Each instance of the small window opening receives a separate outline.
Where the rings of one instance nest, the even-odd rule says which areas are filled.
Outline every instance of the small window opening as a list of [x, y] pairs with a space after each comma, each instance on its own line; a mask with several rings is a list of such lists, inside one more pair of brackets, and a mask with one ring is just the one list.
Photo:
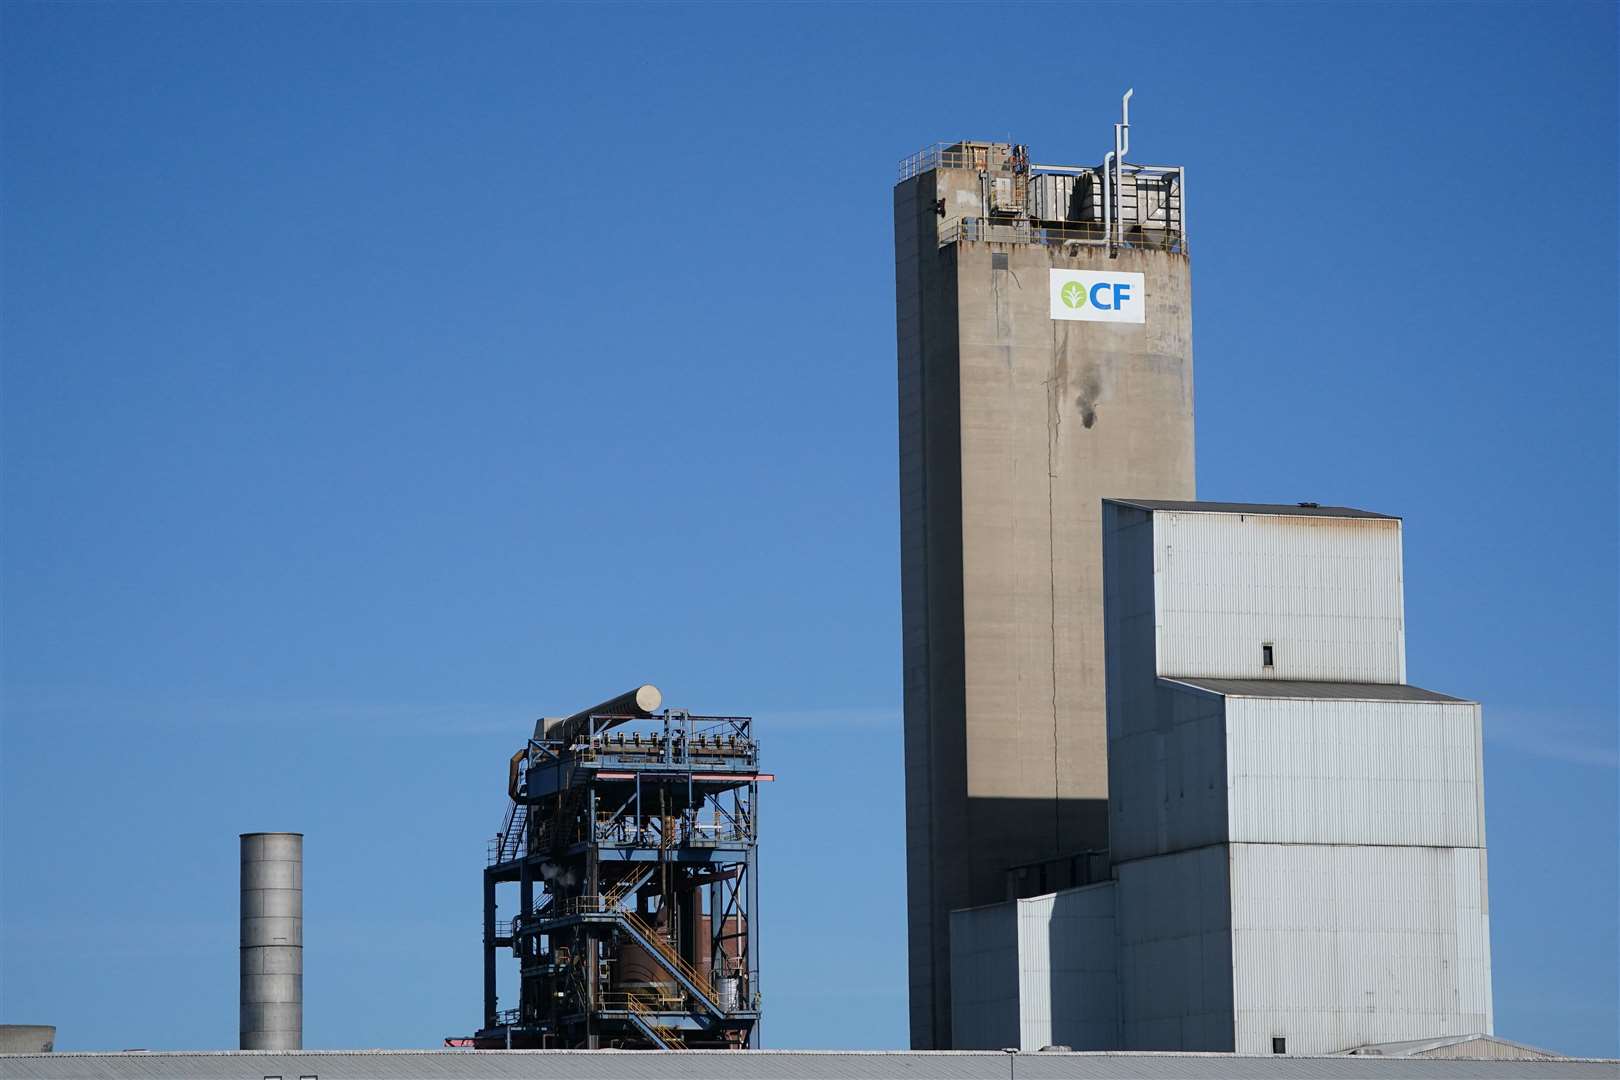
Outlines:
[[1264, 643], [1262, 646], [1262, 655], [1263, 667], [1270, 668], [1274, 666], [1274, 646], [1270, 643]]
[[992, 255], [992, 269], [997, 270], [1008, 270], [1009, 262], [1007, 253], [1001, 252], [994, 252]]
[[1273, 1037], [1271, 1041], [1272, 1045], [1272, 1053], [1278, 1055], [1286, 1054], [1286, 1037]]

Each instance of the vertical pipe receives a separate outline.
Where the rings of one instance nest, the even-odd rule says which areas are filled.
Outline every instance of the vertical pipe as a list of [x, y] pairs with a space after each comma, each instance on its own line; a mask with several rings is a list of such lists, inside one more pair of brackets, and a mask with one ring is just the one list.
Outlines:
[[1188, 219], [1187, 212], [1186, 169], [1181, 167], [1178, 171], [1178, 180], [1180, 204], [1180, 220], [1181, 244], [1183, 253], [1188, 253], [1187, 239], [1188, 235], [1187, 228]]
[[496, 879], [487, 868], [484, 875], [483, 894], [483, 996], [484, 1028], [492, 1028], [496, 1026], [498, 1019], [496, 944]]
[[1121, 125], [1115, 124], [1115, 140], [1114, 163], [1115, 175], [1113, 189], [1114, 204], [1113, 221], [1115, 235], [1110, 237], [1110, 252], [1112, 256], [1122, 242], [1123, 232], [1123, 178], [1124, 174]]
[[725, 973], [723, 959], [725, 915], [720, 882], [716, 881], [708, 885], [708, 920], [710, 968], [709, 974], [712, 981], [717, 985], [720, 977]]
[[1114, 151], [1109, 151], [1105, 158], [1103, 168], [1103, 188], [1102, 197], [1104, 213], [1105, 243], [1111, 257], [1113, 254], [1113, 218], [1112, 214], [1113, 200], [1112, 174], [1114, 155]]
[[1116, 176], [1115, 189], [1116, 207], [1114, 217], [1118, 245], [1122, 246], [1124, 229], [1123, 216], [1123, 180], [1125, 164], [1125, 156], [1129, 151], [1129, 104], [1134, 92], [1133, 88], [1126, 91], [1122, 98], [1122, 122], [1115, 126], [1115, 159]]
[[[602, 956], [602, 939], [594, 933], [589, 933], [586, 948], [586, 988], [585, 1015], [586, 1049], [598, 1049], [600, 1045], [595, 1019], [595, 1012], [600, 1007], [598, 982]], [[586, 872], [585, 893], [593, 907], [599, 905], [601, 890], [598, 847], [594, 840], [594, 825], [596, 818], [596, 793], [593, 786], [588, 793], [587, 807], [588, 835], [593, 838], [586, 850]], [[594, 929], [587, 925], [586, 931]]]
[[[759, 905], [758, 870], [759, 810], [758, 797], [758, 781], [749, 784], [751, 831], [747, 848], [746, 879], [746, 941], [748, 960], [748, 990], [751, 998], [757, 999], [760, 967], [760, 936], [756, 931]], [[750, 1049], [762, 1048], [762, 1018], [757, 1017], [749, 1032], [748, 1045]]]
[[303, 928], [302, 923], [302, 833], [248, 833], [240, 835], [240, 962], [239, 1049], [288, 1051], [302, 1049]]

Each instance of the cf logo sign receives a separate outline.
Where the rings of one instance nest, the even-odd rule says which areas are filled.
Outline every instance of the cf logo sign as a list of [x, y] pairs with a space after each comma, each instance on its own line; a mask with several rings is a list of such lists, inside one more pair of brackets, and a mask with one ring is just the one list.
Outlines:
[[1133, 288], [1129, 282], [1097, 282], [1088, 289], [1077, 281], [1070, 281], [1060, 289], [1060, 298], [1067, 307], [1079, 310], [1089, 302], [1093, 307], [1103, 310], [1119, 310], [1130, 297]]
[[1061, 320], [1096, 321], [1140, 323], [1145, 322], [1145, 312], [1143, 275], [1130, 273], [1064, 270], [1051, 270], [1051, 318]]

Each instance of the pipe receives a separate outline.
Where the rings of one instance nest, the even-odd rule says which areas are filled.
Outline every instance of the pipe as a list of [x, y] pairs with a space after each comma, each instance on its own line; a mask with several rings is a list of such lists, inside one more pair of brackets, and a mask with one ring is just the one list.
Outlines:
[[242, 1050], [296, 1051], [302, 1049], [302, 833], [241, 833], [239, 1043]]
[[1114, 218], [1114, 225], [1118, 235], [1114, 239], [1117, 245], [1123, 244], [1123, 173], [1125, 157], [1129, 150], [1129, 104], [1135, 88], [1129, 88], [1122, 98], [1122, 122], [1115, 125], [1115, 163], [1118, 174], [1114, 187], [1114, 196], [1116, 203]]
[[1114, 160], [1115, 177], [1112, 190], [1114, 202], [1112, 218], [1114, 232], [1109, 235], [1110, 257], [1114, 257], [1122, 240], [1123, 232], [1123, 224], [1122, 220], [1123, 208], [1122, 192], [1123, 188], [1123, 157], [1121, 124], [1114, 124], [1115, 141]]
[[644, 684], [563, 719], [544, 719], [537, 726], [537, 737], [552, 741], [572, 742], [584, 730], [592, 716], [614, 716], [628, 718], [642, 718], [652, 715], [662, 704], [661, 692], [652, 684]]
[[1181, 218], [1180, 222], [1182, 247], [1183, 253], [1187, 253], [1187, 238], [1188, 234], [1187, 227], [1188, 222], [1186, 184], [1186, 170], [1183, 168], [1178, 170], [1178, 182], [1180, 189]]
[[[1113, 237], [1113, 198], [1111, 182], [1112, 167], [1115, 151], [1110, 151], [1105, 157], [1102, 173], [1103, 181], [1102, 199], [1104, 212], [1105, 240], [1109, 249], [1109, 256], [1114, 258]], [[1116, 127], [1116, 142], [1117, 140], [1117, 125]]]

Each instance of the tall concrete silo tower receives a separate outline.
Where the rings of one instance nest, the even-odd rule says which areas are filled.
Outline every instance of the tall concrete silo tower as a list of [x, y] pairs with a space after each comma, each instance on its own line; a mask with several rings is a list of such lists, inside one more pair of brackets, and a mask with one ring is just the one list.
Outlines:
[[1100, 167], [1033, 164], [1023, 145], [982, 142], [944, 143], [905, 160], [895, 192], [911, 1038], [916, 1049], [950, 1046], [949, 911], [1086, 882], [1107, 843], [1107, 781], [1100, 514], [1104, 496], [1192, 500], [1195, 496], [1190, 284], [1182, 168], [1129, 164], [1128, 94], [1125, 114]]

